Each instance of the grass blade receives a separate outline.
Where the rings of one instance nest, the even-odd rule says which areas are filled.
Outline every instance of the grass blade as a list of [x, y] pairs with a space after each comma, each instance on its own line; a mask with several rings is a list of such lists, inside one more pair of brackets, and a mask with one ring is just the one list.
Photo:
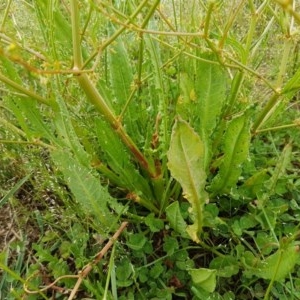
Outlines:
[[0, 208], [17, 192], [21, 187], [31, 176], [31, 174], [29, 174], [27, 175], [15, 184], [13, 188], [0, 200]]

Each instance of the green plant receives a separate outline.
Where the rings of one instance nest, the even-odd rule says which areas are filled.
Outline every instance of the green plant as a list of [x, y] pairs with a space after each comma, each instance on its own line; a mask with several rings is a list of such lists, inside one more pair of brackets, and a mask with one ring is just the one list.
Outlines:
[[[54, 279], [80, 269], [89, 261], [87, 257], [97, 252], [92, 245], [89, 233], [108, 237], [117, 229], [119, 221], [125, 219], [130, 223], [128, 232], [124, 234], [124, 244], [114, 246], [107, 266], [97, 266], [101, 279], [94, 274], [84, 281], [82, 296], [128, 299], [171, 299], [175, 297], [202, 299], [242, 299], [278, 297], [298, 297], [295, 265], [299, 264], [297, 238], [300, 230], [296, 224], [299, 200], [299, 141], [297, 109], [300, 74], [297, 53], [298, 33], [296, 8], [280, 2], [235, 1], [229, 4], [221, 1], [172, 1], [162, 4], [158, 1], [78, 1], [60, 2], [36, 0], [32, 1], [8, 1], [1, 16], [0, 47], [1, 112], [1, 150], [7, 154], [19, 151], [21, 158], [34, 157], [33, 152], [42, 154], [31, 166], [25, 167], [24, 183], [36, 170], [43, 170], [42, 176], [53, 183], [52, 192], [60, 199], [66, 223], [57, 227], [53, 236], [44, 227], [55, 223], [56, 217], [44, 213], [36, 220], [45, 235], [32, 246], [37, 260]], [[19, 274], [34, 279], [36, 289], [44, 283], [32, 276], [39, 267], [37, 262]], [[42, 193], [46, 188], [35, 175], [29, 182]], [[21, 186], [17, 184], [1, 201], [6, 203]], [[66, 279], [61, 291], [72, 287], [73, 282]], [[82, 237], [78, 243], [70, 245], [76, 236]], [[3, 178], [10, 178], [12, 174], [3, 172]], [[5, 271], [11, 270], [5, 261]], [[22, 22], [23, 14], [29, 18]]]

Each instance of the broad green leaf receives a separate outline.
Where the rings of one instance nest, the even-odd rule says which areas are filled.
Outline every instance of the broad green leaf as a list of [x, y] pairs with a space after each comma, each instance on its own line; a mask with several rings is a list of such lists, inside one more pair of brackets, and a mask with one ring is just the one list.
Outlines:
[[269, 256], [264, 260], [259, 261], [253, 270], [248, 270], [247, 273], [262, 278], [269, 280], [274, 280], [279, 281], [285, 278], [294, 268], [297, 263], [299, 263], [300, 254], [299, 251], [299, 246], [294, 243], [290, 243], [289, 245], [285, 245], [280, 248], [273, 254]]
[[217, 270], [201, 268], [197, 269], [192, 269], [188, 270], [189, 273], [192, 279], [193, 283], [196, 287], [199, 287], [210, 293], [214, 292], [214, 291], [216, 287], [216, 278]]
[[[223, 106], [224, 108], [226, 97], [226, 75], [223, 69], [218, 65], [202, 61], [195, 61], [192, 65], [187, 62], [188, 66], [185, 66], [185, 72], [180, 73], [180, 90], [181, 92], [176, 105], [176, 109], [177, 113], [190, 122], [194, 128], [199, 133], [206, 150], [205, 153], [205, 169], [206, 171], [210, 163], [211, 157], [213, 151], [212, 146], [212, 135], [217, 127]], [[215, 60], [214, 56], [203, 55], [201, 52], [201, 57], [210, 60]]]
[[170, 225], [175, 231], [179, 233], [184, 237], [188, 237], [186, 230], [187, 229], [187, 225], [182, 216], [180, 211], [179, 202], [177, 201], [169, 205], [166, 209], [166, 215], [168, 222], [169, 220]]
[[173, 255], [175, 251], [177, 251], [179, 248], [179, 244], [177, 238], [173, 237], [169, 235], [166, 235], [164, 238], [163, 249], [167, 254], [169, 256]]
[[143, 249], [145, 244], [147, 240], [147, 239], [143, 233], [138, 233], [130, 235], [128, 240], [126, 244], [130, 248], [137, 251]]
[[209, 267], [212, 269], [214, 269], [217, 271], [217, 275], [221, 277], [230, 277], [237, 274], [239, 271], [239, 263], [235, 257], [228, 255], [224, 255], [226, 256], [218, 257], [214, 258], [210, 263]]
[[[211, 157], [213, 151], [212, 146], [212, 135], [218, 124], [222, 109], [224, 107], [226, 98], [226, 74], [220, 65], [212, 64], [202, 61], [198, 61], [196, 65], [195, 84], [195, 95], [197, 103], [197, 117], [199, 121], [194, 125], [196, 130], [200, 133], [200, 136], [205, 146], [206, 151], [205, 154], [205, 170], [207, 170], [210, 163]], [[212, 59], [214, 57], [207, 57], [208, 59]]]
[[151, 269], [149, 273], [150, 276], [155, 279], [158, 279], [161, 274], [165, 271], [165, 269], [161, 263], [162, 262], [159, 262], [155, 264], [154, 265]]
[[[115, 281], [116, 279], [118, 288], [123, 287], [127, 287], [132, 285], [133, 281], [132, 277], [133, 268], [131, 262], [129, 258], [125, 257], [118, 263], [111, 268], [115, 268], [116, 276]], [[104, 297], [100, 297], [100, 294], [99, 299]]]
[[59, 170], [63, 173], [64, 179], [73, 194], [75, 199], [86, 214], [94, 217], [94, 224], [98, 225], [99, 230], [105, 232], [114, 222], [114, 216], [108, 208], [109, 202], [113, 201], [106, 188], [100, 185], [100, 180], [87, 167], [79, 163], [76, 159], [72, 157], [71, 153], [67, 151], [60, 151], [58, 150], [52, 153], [52, 158]]
[[187, 231], [192, 239], [197, 242], [199, 242], [199, 234], [201, 233], [203, 224], [203, 209], [207, 199], [207, 195], [204, 189], [206, 181], [206, 174], [204, 170], [204, 155], [205, 150], [202, 142], [200, 138], [189, 125], [185, 121], [178, 119], [173, 128], [170, 146], [168, 153], [168, 166], [172, 176], [181, 184], [184, 196], [189, 202], [191, 204], [190, 211], [191, 219], [195, 222], [191, 225], [187, 226]]
[[118, 265], [117, 263], [116, 270], [116, 276], [118, 280], [123, 281], [128, 280], [130, 276], [132, 273], [133, 268], [132, 267], [130, 259], [126, 257], [124, 257]]
[[163, 220], [159, 219], [155, 217], [154, 213], [149, 213], [145, 218], [145, 223], [149, 228], [151, 232], [157, 232], [161, 231], [164, 227], [164, 223]]
[[230, 121], [224, 136], [223, 147], [224, 156], [223, 157], [218, 174], [213, 178], [210, 188], [213, 196], [220, 194], [225, 194], [230, 193], [231, 189], [235, 187], [239, 177], [242, 171], [242, 165], [248, 157], [250, 141], [251, 135], [250, 136], [249, 113], [247, 112]]
[[211, 135], [216, 127], [219, 118], [223, 107], [225, 103], [226, 95], [226, 76], [224, 70], [218, 65], [208, 63], [202, 61], [198, 61], [197, 66], [195, 82], [195, 89], [197, 100], [199, 103], [197, 112], [199, 117], [200, 124], [199, 129], [201, 133], [201, 138], [206, 141], [210, 141]]

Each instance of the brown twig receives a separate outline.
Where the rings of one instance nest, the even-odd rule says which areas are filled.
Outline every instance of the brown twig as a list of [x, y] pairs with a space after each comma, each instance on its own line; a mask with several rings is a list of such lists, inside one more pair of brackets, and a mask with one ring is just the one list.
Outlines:
[[115, 233], [113, 236], [96, 256], [94, 260], [86, 266], [83, 269], [83, 270], [78, 273], [78, 279], [68, 299], [69, 300], [73, 299], [77, 292], [80, 286], [82, 281], [89, 273], [92, 269], [95, 264], [99, 263], [99, 262], [118, 238], [120, 234], [121, 234], [128, 224], [128, 222], [123, 222], [119, 228]]
[[84, 278], [89, 274], [95, 264], [99, 263], [99, 262], [108, 251], [124, 230], [128, 224], [128, 222], [123, 222], [119, 228], [115, 233], [111, 239], [105, 245], [100, 252], [98, 252], [93, 261], [87, 265], [80, 271], [79, 271], [77, 275], [65, 275], [58, 278], [56, 280], [45, 287], [36, 291], [32, 291], [27, 288], [29, 279], [33, 276], [29, 277], [24, 284], [23, 287], [26, 293], [31, 294], [36, 294], [41, 293], [51, 288], [56, 287], [55, 284], [62, 279], [71, 278], [77, 278], [77, 281], [69, 296], [68, 300], [70, 300], [74, 298]]

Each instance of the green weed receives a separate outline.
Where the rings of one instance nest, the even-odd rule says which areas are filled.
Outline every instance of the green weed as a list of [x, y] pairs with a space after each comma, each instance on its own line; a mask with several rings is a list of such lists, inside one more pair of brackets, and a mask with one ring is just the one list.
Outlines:
[[[9, 232], [11, 239], [3, 239], [0, 252], [2, 275], [0, 297], [7, 299], [210, 299], [299, 299], [299, 230], [298, 221], [300, 200], [299, 185], [299, 99], [300, 77], [298, 52], [299, 38], [299, 18], [297, 2], [271, 1], [152, 1], [23, 1], [15, 0], [4, 3], [0, 19], [0, 90], [1, 210], [9, 209], [15, 213], [10, 227], [6, 227], [2, 234]], [[127, 228], [113, 245], [109, 240], [123, 222], [128, 222]], [[101, 247], [109, 254], [98, 260]], [[87, 276], [80, 277], [86, 266], [90, 268]]]

